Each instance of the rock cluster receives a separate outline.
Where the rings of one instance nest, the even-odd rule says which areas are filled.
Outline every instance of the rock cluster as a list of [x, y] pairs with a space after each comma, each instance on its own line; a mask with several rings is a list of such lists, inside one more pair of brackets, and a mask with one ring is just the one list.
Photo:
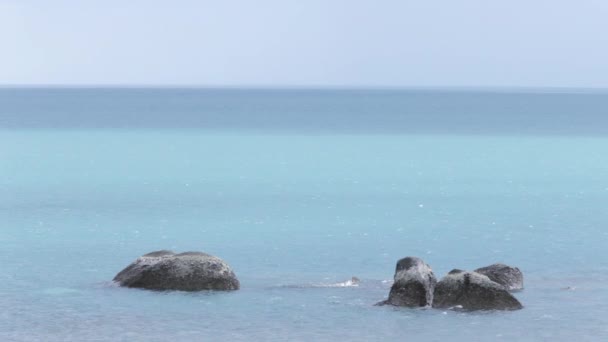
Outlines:
[[411, 307], [451, 308], [469, 311], [478, 310], [515, 310], [523, 308], [522, 304], [508, 291], [513, 290], [519, 290], [523, 288], [523, 276], [520, 270], [503, 264], [496, 264], [481, 268], [471, 272], [455, 269], [450, 272], [438, 282], [429, 266], [420, 259], [415, 257], [407, 257], [398, 261], [394, 278], [394, 283], [391, 288], [388, 299], [377, 304]]

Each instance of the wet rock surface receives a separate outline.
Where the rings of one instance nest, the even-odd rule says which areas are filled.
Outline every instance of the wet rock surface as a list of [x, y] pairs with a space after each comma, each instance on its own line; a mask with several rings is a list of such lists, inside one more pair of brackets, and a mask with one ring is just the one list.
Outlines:
[[493, 281], [485, 275], [475, 272], [470, 272], [459, 270], [453, 270], [438, 282], [435, 288], [433, 300], [433, 308], [450, 308], [461, 309], [466, 311], [483, 310], [517, 310], [523, 308], [520, 302], [507, 291], [504, 286]]
[[506, 290], [512, 291], [523, 290], [523, 275], [519, 268], [506, 265], [504, 264], [498, 263], [492, 265], [476, 269], [475, 272], [482, 274], [486, 276], [491, 280], [505, 287]]
[[394, 282], [391, 288], [388, 299], [377, 304], [378, 305], [387, 305], [411, 307], [421, 307], [430, 306], [433, 301], [433, 294], [435, 285], [437, 282], [436, 278], [430, 266], [421, 259], [416, 257], [406, 257], [397, 262], [394, 278]]
[[116, 275], [113, 280], [121, 286], [154, 290], [173, 290], [190, 291], [213, 290], [238, 290], [240, 286], [238, 279], [228, 264], [219, 258], [202, 252], [187, 252], [179, 254], [166, 250], [162, 250], [149, 253], [140, 257]]

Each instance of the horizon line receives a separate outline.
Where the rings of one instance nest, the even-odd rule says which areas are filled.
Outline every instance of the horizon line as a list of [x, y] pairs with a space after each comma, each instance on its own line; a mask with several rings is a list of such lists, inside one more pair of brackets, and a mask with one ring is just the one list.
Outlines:
[[477, 86], [458, 85], [454, 86], [439, 85], [423, 86], [406, 85], [402, 86], [378, 85], [217, 85], [195, 84], [138, 84], [104, 83], [96, 84], [90, 83], [74, 84], [46, 83], [35, 84], [0, 84], [0, 89], [189, 89], [212, 90], [376, 90], [381, 91], [385, 90], [402, 91], [412, 90], [427, 91], [457, 91], [522, 92], [608, 92], [608, 87], [589, 87], [567, 86], [491, 86], [487, 85]]

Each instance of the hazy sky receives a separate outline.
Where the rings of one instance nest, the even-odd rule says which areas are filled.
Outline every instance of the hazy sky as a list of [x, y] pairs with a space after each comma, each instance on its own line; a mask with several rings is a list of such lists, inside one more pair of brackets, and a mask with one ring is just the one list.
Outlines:
[[399, 0], [338, 1], [334, 0], [219, 0], [213, 1], [155, 0], [0, 0], [0, 84], [105, 84], [262, 86], [525, 86], [608, 87], [608, 0]]

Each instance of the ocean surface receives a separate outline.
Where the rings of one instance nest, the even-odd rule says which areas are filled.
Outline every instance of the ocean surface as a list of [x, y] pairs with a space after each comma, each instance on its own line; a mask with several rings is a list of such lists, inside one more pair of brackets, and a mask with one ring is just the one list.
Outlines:
[[[563, 90], [421, 90], [119, 89], [3, 88], [0, 93], [0, 341], [432, 341], [608, 341], [608, 92]], [[521, 311], [465, 313], [447, 310], [378, 307], [373, 304], [387, 297], [396, 261], [405, 256], [419, 256], [432, 266], [438, 278], [454, 268], [471, 269], [497, 262], [518, 266], [525, 274], [525, 290], [514, 294], [526, 307]], [[113, 276], [141, 254], [160, 249], [205, 251], [223, 258], [234, 268], [243, 289], [228, 293], [153, 292], [116, 287], [111, 281]], [[360, 286], [341, 286], [354, 275], [362, 280]]]

